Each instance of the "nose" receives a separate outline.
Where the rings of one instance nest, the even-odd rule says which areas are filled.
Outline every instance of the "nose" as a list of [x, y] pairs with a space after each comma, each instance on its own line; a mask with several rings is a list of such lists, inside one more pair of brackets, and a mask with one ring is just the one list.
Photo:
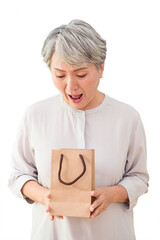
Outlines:
[[67, 77], [66, 85], [66, 89], [69, 93], [73, 93], [74, 91], [78, 90], [79, 87], [78, 82], [74, 77], [70, 76], [71, 77]]

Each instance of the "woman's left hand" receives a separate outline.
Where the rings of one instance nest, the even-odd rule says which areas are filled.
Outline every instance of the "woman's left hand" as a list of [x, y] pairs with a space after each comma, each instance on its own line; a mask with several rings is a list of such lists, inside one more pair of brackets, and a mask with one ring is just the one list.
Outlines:
[[90, 207], [91, 215], [89, 219], [93, 219], [94, 218], [100, 214], [107, 209], [108, 206], [112, 203], [113, 197], [113, 193], [110, 187], [100, 187], [96, 188], [93, 192], [92, 190], [91, 195], [93, 197], [95, 197], [95, 199], [91, 206]]

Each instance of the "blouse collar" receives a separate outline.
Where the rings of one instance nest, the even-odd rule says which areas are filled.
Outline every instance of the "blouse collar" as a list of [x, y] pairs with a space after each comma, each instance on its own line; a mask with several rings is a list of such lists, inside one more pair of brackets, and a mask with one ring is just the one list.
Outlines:
[[62, 94], [60, 94], [60, 98], [61, 102], [64, 106], [66, 108], [70, 111], [72, 112], [79, 113], [85, 113], [86, 115], [94, 113], [99, 111], [107, 104], [108, 100], [108, 95], [107, 97], [106, 93], [104, 99], [102, 103], [96, 107], [88, 110], [80, 110], [72, 107], [66, 103], [64, 99]]

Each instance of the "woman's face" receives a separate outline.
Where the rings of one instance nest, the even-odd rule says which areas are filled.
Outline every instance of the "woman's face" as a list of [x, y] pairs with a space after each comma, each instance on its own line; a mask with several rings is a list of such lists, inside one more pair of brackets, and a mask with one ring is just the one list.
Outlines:
[[103, 94], [101, 93], [97, 90], [97, 89], [100, 79], [102, 76], [104, 68], [104, 64], [103, 63], [100, 70], [98, 70], [95, 64], [91, 63], [86, 64], [79, 67], [74, 67], [64, 62], [58, 55], [59, 54], [54, 53], [52, 57], [50, 66], [52, 77], [54, 84], [56, 87], [61, 93], [66, 103], [70, 105], [72, 107], [81, 110], [85, 110], [90, 109], [96, 107], [98, 102], [102, 96], [99, 96]]

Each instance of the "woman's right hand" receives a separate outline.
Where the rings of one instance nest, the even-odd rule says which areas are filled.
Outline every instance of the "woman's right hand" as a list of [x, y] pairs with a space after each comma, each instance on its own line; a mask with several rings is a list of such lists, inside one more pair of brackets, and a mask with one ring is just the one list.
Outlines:
[[21, 190], [22, 194], [30, 199], [43, 205], [46, 206], [46, 211], [49, 215], [51, 220], [53, 221], [54, 219], [54, 217], [57, 217], [59, 219], [63, 219], [63, 217], [62, 216], [54, 216], [49, 212], [51, 211], [49, 206], [50, 204], [50, 190], [48, 188], [44, 187], [37, 182], [38, 181], [32, 180], [28, 180], [23, 186]]
[[49, 205], [50, 199], [50, 192], [49, 189], [45, 197], [45, 201], [46, 211], [49, 215], [50, 216], [50, 220], [53, 221], [54, 219], [54, 217], [57, 217], [59, 219], [63, 219], [63, 216], [56, 216], [52, 215], [50, 212], [50, 210], [51, 210]]

